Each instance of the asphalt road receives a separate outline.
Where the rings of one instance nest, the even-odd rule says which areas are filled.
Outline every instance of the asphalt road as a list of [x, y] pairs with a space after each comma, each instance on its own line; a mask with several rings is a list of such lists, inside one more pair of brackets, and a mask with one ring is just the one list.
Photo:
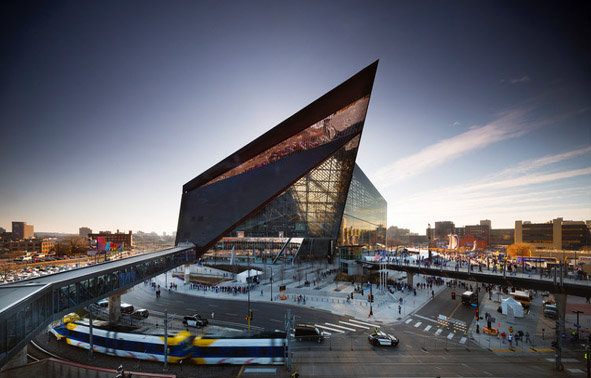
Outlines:
[[[427, 377], [450, 376], [493, 377], [563, 377], [572, 376], [570, 371], [559, 372], [553, 371], [553, 353], [528, 354], [497, 354], [481, 348], [470, 341], [462, 344], [457, 337], [452, 340], [426, 332], [410, 323], [381, 326], [384, 330], [397, 336], [401, 340], [398, 347], [377, 347], [370, 344], [367, 339], [368, 330], [359, 329], [354, 332], [332, 333], [322, 344], [297, 342], [291, 344], [293, 366], [302, 376], [331, 377]], [[161, 298], [157, 300], [151, 288], [139, 285], [131, 292], [124, 295], [123, 300], [135, 305], [158, 311], [167, 308], [169, 313], [186, 314], [199, 313], [210, 318], [211, 311], [215, 312], [214, 325], [246, 325], [247, 301], [224, 300], [225, 294], [221, 294], [219, 299], [202, 298], [173, 292], [162, 292]], [[282, 329], [288, 308], [295, 315], [298, 322], [318, 323], [348, 321], [349, 317], [336, 315], [326, 311], [283, 303], [251, 303], [254, 313], [253, 326], [269, 329]], [[474, 316], [475, 308], [461, 304], [462, 288], [447, 288], [417, 313], [426, 323], [435, 325], [436, 318], [440, 314], [470, 323]], [[574, 361], [574, 356], [565, 355], [565, 367], [579, 366]], [[456, 291], [456, 300], [451, 299], [451, 290]]]

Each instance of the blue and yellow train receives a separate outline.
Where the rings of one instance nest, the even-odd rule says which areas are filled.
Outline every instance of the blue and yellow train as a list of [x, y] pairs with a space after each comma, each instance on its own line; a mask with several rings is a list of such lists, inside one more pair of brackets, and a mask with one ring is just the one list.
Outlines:
[[[196, 337], [185, 330], [168, 337], [168, 362], [177, 363], [182, 360], [188, 359], [197, 364], [283, 364], [285, 360], [285, 349], [287, 344], [286, 333], [279, 331], [248, 332], [227, 334], [204, 334]], [[164, 336], [117, 332], [93, 327], [93, 350], [100, 353], [121, 357], [164, 362]], [[85, 349], [90, 349], [89, 334], [89, 329], [88, 325], [71, 322], [56, 327], [51, 330], [58, 340], [64, 339], [68, 344]]]

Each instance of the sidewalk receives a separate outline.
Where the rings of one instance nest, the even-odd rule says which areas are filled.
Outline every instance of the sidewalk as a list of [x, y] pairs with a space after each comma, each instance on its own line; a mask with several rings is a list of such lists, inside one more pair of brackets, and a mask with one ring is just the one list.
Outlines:
[[[265, 283], [260, 284], [250, 292], [250, 300], [256, 302], [279, 303], [296, 306], [306, 306], [310, 308], [325, 310], [338, 315], [349, 316], [360, 320], [367, 319], [380, 323], [391, 324], [400, 322], [426, 304], [431, 298], [431, 289], [417, 290], [416, 297], [411, 290], [397, 291], [392, 295], [387, 289], [381, 290], [373, 285], [374, 302], [371, 306], [373, 314], [370, 318], [370, 304], [367, 300], [370, 290], [365, 288], [363, 296], [354, 292], [353, 299], [347, 302], [347, 295], [353, 294], [353, 285], [348, 282], [333, 282], [335, 274], [331, 274], [316, 282], [316, 286], [305, 287], [304, 280], [292, 280], [296, 267], [284, 270], [284, 281], [277, 280], [271, 285], [267, 279]], [[172, 282], [177, 285], [176, 291], [185, 294], [218, 299], [247, 301], [248, 294], [217, 291], [213, 289], [191, 289], [190, 285], [184, 283], [184, 279], [172, 276], [179, 273], [182, 277], [184, 272], [174, 270], [167, 273], [167, 278], [164, 274], [155, 277], [154, 281], [161, 286], [162, 295], [166, 295], [167, 287]], [[246, 284], [233, 281], [227, 281], [218, 286], [245, 287]], [[305, 271], [311, 276], [316, 270], [312, 267], [300, 267], [300, 278]], [[281, 285], [286, 286], [286, 300], [281, 300], [279, 289]], [[414, 276], [414, 284], [426, 282], [423, 276]], [[445, 285], [432, 287], [436, 294], [445, 289]], [[400, 298], [402, 298], [401, 313], [397, 313]], [[297, 299], [301, 294], [302, 300], [298, 303]], [[390, 271], [392, 275], [400, 272]], [[256, 269], [256, 264], [250, 267]]]
[[[551, 343], [555, 336], [554, 326], [554, 321], [546, 318], [542, 315], [542, 305], [543, 299], [541, 295], [537, 295], [531, 302], [529, 314], [524, 314], [524, 318], [516, 318], [510, 319], [507, 315], [497, 312], [497, 308], [500, 306], [503, 299], [508, 297], [508, 295], [494, 291], [490, 299], [488, 294], [481, 290], [481, 294], [483, 298], [480, 304], [480, 315], [483, 319], [478, 321], [474, 320], [470, 327], [470, 333], [475, 343], [494, 352], [533, 353], [544, 351], [554, 351], [551, 348]], [[485, 318], [485, 313], [489, 313], [493, 319], [491, 326], [499, 331], [498, 336], [492, 336], [483, 332], [483, 328], [487, 326], [487, 322]], [[508, 336], [510, 332], [509, 327], [513, 327], [513, 340], [512, 345], [505, 339], [500, 336], [503, 332]], [[516, 340], [515, 336], [518, 331], [522, 331], [524, 334], [529, 333], [530, 337], [530, 342], [526, 343], [526, 338], [524, 335], [521, 340]], [[476, 324], [479, 323], [480, 333], [476, 333]]]

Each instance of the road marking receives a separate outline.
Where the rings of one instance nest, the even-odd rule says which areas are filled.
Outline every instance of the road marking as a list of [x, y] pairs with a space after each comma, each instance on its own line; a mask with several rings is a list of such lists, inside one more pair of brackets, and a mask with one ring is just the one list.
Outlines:
[[456, 307], [451, 313], [448, 317], [451, 318], [453, 317], [454, 313], [458, 310], [461, 305], [462, 307], [462, 303], [460, 302], [459, 301]]
[[430, 330], [432, 327], [431, 325], [427, 325], [429, 326], [425, 327], [424, 331], [426, 332]]
[[438, 324], [438, 322], [437, 321], [427, 317], [422, 316], [417, 314], [413, 314], [413, 316], [418, 317], [424, 320], [432, 322]]
[[460, 340], [460, 344], [464, 344], [467, 340], [467, 337], [462, 337]]
[[[577, 359], [573, 358], [563, 358], [562, 357], [561, 362], [580, 362]], [[546, 360], [550, 362], [554, 362], [556, 360], [553, 358], [546, 358]]]
[[447, 339], [451, 340], [454, 336], [454, 333], [452, 332], [450, 332], [447, 337]]
[[418, 322], [413, 326], [416, 328], [417, 328], [423, 323], [419, 321], [420, 322]]
[[368, 329], [370, 328], [365, 326], [354, 324], [355, 323], [351, 323], [343, 321], [339, 321], [339, 323], [341, 323], [347, 325], [364, 329]]
[[439, 328], [441, 329], [438, 329], [435, 333], [436, 335], [440, 335], [442, 333], [443, 329]]
[[406, 321], [405, 322], [406, 324], [410, 323], [412, 320], [412, 318], [410, 318]]
[[331, 323], [326, 322], [324, 323], [330, 326], [344, 329], [355, 332], [357, 330], [355, 329], [343, 326], [338, 325]]
[[333, 331], [341, 333], [345, 333], [345, 331], [337, 329], [336, 329], [329, 327], [323, 325], [315, 324], [316, 327], [321, 328], [327, 329]]
[[285, 321], [283, 320], [274, 319], [270, 319], [268, 320], [280, 323], [282, 323]]
[[568, 368], [569, 372], [574, 373], [584, 373], [584, 371], [580, 369], [576, 368], [569, 368], [569, 370]]
[[357, 323], [370, 326], [371, 327], [375, 327], [380, 328], [380, 325], [378, 325], [361, 321], [359, 321], [355, 319], [349, 319], [349, 322]]

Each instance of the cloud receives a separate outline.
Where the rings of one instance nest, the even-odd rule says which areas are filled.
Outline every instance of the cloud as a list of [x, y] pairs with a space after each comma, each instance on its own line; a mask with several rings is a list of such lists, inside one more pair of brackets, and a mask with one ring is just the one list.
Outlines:
[[511, 84], [515, 84], [519, 83], [528, 82], [530, 81], [530, 77], [527, 75], [524, 76], [516, 79], [512, 79], [509, 81]]
[[458, 121], [456, 121], [451, 125], [456, 127], [461, 125], [462, 124]]
[[[584, 166], [575, 167], [569, 161], [566, 165], [561, 163], [583, 156], [591, 155], [591, 145], [561, 153], [519, 162], [514, 166], [469, 182], [464, 182], [431, 190], [415, 192], [408, 196], [397, 196], [388, 201], [388, 206], [396, 215], [388, 217], [403, 220], [399, 225], [409, 227], [408, 221], [414, 220], [419, 225], [436, 220], [451, 219], [459, 225], [473, 224], [483, 217], [499, 222], [505, 227], [510, 227], [516, 219], [525, 219], [540, 223], [559, 216], [576, 220], [589, 218], [591, 206], [591, 187], [589, 179], [591, 175], [591, 167], [583, 161]], [[416, 226], [412, 229], [421, 229]]]
[[445, 139], [423, 149], [417, 153], [403, 158], [378, 170], [376, 174], [371, 179], [379, 188], [386, 188], [415, 176], [420, 175], [427, 171], [443, 165], [449, 161], [456, 159], [472, 151], [481, 149], [491, 144], [505, 140], [519, 137], [532, 130], [535, 126], [526, 122], [527, 111], [519, 109], [500, 114], [498, 119], [484, 126], [473, 126], [468, 131], [453, 137]]

